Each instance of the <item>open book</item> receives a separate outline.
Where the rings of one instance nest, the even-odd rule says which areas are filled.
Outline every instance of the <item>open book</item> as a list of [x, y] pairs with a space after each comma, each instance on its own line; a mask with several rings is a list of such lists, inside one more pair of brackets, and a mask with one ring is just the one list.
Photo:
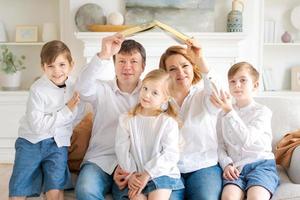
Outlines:
[[149, 30], [155, 27], [161, 28], [163, 30], [168, 32], [178, 40], [183, 43], [188, 43], [187, 40], [191, 38], [182, 33], [167, 25], [156, 20], [153, 21], [148, 23], [141, 24], [127, 29], [126, 29], [120, 32], [124, 37], [130, 36], [137, 33]]

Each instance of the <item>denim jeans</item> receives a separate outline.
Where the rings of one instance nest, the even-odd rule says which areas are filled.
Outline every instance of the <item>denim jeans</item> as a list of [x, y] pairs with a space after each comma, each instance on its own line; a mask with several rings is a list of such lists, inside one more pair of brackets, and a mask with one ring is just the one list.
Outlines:
[[93, 163], [90, 162], [86, 162], [81, 168], [77, 181], [75, 189], [77, 199], [80, 200], [105, 200], [105, 195], [111, 191], [112, 183], [113, 185], [113, 176], [108, 174], [101, 169], [100, 167]]
[[180, 190], [172, 192], [170, 199], [173, 200], [181, 200], [185, 199], [190, 200], [216, 200], [220, 199], [222, 190], [222, 170], [219, 165], [209, 167], [205, 168], [192, 172], [188, 173], [183, 173], [181, 174], [185, 187], [185, 189]]

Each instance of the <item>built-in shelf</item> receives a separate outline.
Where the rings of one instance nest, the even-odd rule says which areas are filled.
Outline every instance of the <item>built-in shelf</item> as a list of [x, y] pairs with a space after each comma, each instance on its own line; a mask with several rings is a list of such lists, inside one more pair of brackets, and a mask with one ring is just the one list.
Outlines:
[[13, 46], [40, 46], [46, 44], [43, 42], [21, 42], [23, 43], [17, 42], [0, 42], [0, 45]]
[[297, 43], [264, 43], [264, 46], [270, 46], [274, 47], [279, 46], [277, 47], [288, 46], [288, 47], [295, 46], [300, 46], [300, 42], [295, 42]]
[[262, 96], [266, 97], [264, 96], [277, 97], [295, 97], [300, 98], [300, 91], [283, 90], [280, 90], [276, 91], [263, 91], [258, 93], [257, 96]]

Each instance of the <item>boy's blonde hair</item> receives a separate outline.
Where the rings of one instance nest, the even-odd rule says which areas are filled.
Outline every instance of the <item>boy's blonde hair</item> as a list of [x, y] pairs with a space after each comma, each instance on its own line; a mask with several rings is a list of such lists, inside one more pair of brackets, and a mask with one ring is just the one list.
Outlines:
[[45, 64], [49, 64], [53, 63], [58, 56], [62, 54], [63, 54], [70, 64], [73, 62], [72, 56], [70, 51], [66, 44], [61, 41], [57, 40], [52, 40], [54, 41], [47, 42], [47, 43], [43, 45], [40, 55], [41, 63], [41, 65]]
[[[165, 96], [168, 98], [167, 103], [168, 104], [166, 108], [166, 110], [161, 109], [157, 110], [157, 115], [162, 114], [160, 113], [165, 113], [173, 118], [178, 122], [179, 122], [178, 116], [178, 112], [176, 106], [172, 101], [170, 95], [170, 79], [169, 75], [165, 70], [161, 69], [157, 69], [149, 72], [145, 77], [142, 82], [142, 84], [149, 81], [160, 81], [161, 83], [162, 90]], [[140, 103], [138, 103], [129, 113], [129, 115], [134, 116], [142, 112], [142, 107]]]
[[168, 58], [173, 55], [181, 55], [187, 59], [191, 64], [193, 67], [194, 79], [193, 77], [192, 84], [194, 84], [198, 83], [201, 79], [201, 72], [199, 66], [196, 65], [196, 63], [188, 53], [186, 48], [179, 46], [171, 46], [164, 52], [160, 58], [159, 68], [162, 69], [166, 70], [166, 63], [165, 63], [167, 59]]
[[253, 82], [257, 82], [259, 79], [259, 73], [250, 63], [246, 62], [240, 62], [235, 64], [229, 69], [228, 74], [228, 79], [232, 78], [237, 72], [244, 69], [248, 70], [250, 75], [251, 75]]

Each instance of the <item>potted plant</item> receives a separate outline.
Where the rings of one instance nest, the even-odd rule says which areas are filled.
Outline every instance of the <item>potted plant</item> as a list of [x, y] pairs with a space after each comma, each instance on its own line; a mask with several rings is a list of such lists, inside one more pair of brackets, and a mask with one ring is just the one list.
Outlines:
[[21, 82], [21, 70], [24, 70], [25, 68], [24, 64], [25, 56], [23, 55], [19, 58], [9, 50], [7, 46], [3, 45], [0, 48], [1, 51], [0, 56], [0, 68], [2, 72], [0, 76], [0, 85], [2, 86], [3, 90], [17, 90], [20, 88]]

